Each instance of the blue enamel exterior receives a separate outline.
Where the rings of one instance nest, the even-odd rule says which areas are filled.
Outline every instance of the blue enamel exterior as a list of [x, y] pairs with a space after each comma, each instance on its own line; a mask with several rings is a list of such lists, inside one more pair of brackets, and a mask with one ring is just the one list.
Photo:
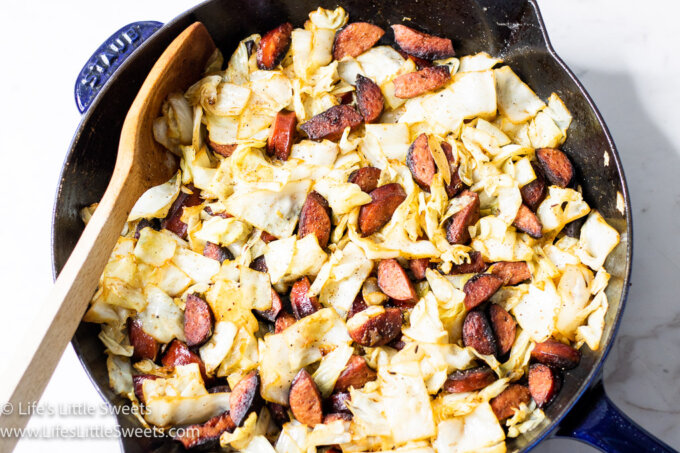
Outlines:
[[141, 21], [129, 24], [112, 34], [92, 55], [79, 74], [74, 88], [76, 105], [80, 113], [84, 113], [106, 82], [127, 57], [148, 38], [164, 24], [154, 21]]
[[677, 451], [648, 433], [619, 410], [606, 395], [601, 379], [597, 381], [582, 397], [560, 425], [556, 436], [570, 437], [586, 443], [605, 452], [614, 453], [644, 452], [655, 453], [671, 453]]

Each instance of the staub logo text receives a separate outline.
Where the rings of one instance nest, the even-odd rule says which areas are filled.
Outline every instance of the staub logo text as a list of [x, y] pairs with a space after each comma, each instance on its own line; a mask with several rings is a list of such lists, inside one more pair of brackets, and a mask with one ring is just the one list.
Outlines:
[[102, 75], [109, 73], [111, 68], [115, 65], [119, 58], [134, 48], [134, 44], [141, 40], [141, 35], [138, 26], [131, 26], [112, 37], [92, 59], [86, 67], [81, 78], [80, 83], [94, 89], [98, 87], [103, 82]]

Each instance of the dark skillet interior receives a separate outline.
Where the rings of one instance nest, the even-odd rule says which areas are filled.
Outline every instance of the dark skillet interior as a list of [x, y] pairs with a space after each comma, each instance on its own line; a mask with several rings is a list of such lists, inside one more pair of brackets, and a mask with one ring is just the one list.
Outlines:
[[[622, 242], [607, 262], [612, 278], [608, 292], [610, 307], [607, 317], [607, 325], [600, 350], [594, 353], [584, 346], [581, 366], [567, 374], [560, 396], [547, 410], [547, 420], [530, 433], [508, 442], [508, 451], [520, 451], [530, 448], [547, 434], [575, 402], [596, 374], [611, 341], [623, 307], [630, 268], [630, 218], [616, 210], [616, 191], [623, 193], [628, 208], [628, 198], [618, 156], [606, 129], [584, 91], [547, 46], [535, 3], [522, 0], [444, 0], [415, 2], [408, 0], [349, 0], [345, 1], [307, 0], [211, 0], [185, 13], [159, 31], [130, 57], [112, 78], [83, 118], [65, 162], [55, 205], [53, 232], [53, 256], [55, 272], [62, 268], [83, 229], [78, 212], [83, 207], [99, 200], [107, 185], [113, 169], [121, 127], [128, 108], [152, 65], [172, 39], [193, 21], [203, 21], [227, 59], [240, 39], [252, 33], [263, 33], [285, 21], [301, 27], [310, 11], [320, 6], [333, 8], [340, 4], [349, 12], [351, 21], [369, 21], [388, 30], [390, 24], [405, 22], [427, 32], [452, 38], [459, 56], [483, 51], [501, 57], [545, 100], [554, 91], [564, 100], [574, 117], [564, 149], [569, 154], [577, 169], [586, 201], [601, 212], [622, 234]], [[91, 378], [103, 396], [114, 404], [120, 405], [125, 403], [109, 389], [103, 346], [97, 338], [99, 326], [82, 323], [73, 340], [73, 344]], [[125, 452], [181, 451], [179, 444], [168, 440], [136, 439], [124, 439]], [[140, 426], [133, 416], [122, 416], [118, 419], [123, 426], [132, 427]], [[382, 41], [391, 43], [392, 35], [390, 30]], [[604, 154], [609, 156], [609, 166], [604, 165]]]

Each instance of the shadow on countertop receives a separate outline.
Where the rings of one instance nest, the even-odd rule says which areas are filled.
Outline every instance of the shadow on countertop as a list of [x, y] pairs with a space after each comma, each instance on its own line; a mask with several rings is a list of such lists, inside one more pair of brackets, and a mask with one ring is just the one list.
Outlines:
[[[615, 141], [625, 169], [632, 205], [634, 224], [634, 253], [632, 283], [620, 329], [605, 366], [605, 388], [616, 405], [643, 427], [676, 449], [680, 449], [680, 432], [676, 428], [680, 413], [680, 394], [678, 387], [680, 376], [680, 306], [677, 299], [680, 292], [680, 142], [674, 143], [660, 128], [670, 126], [652, 118], [649, 92], [663, 87], [637, 87], [629, 74], [600, 72], [574, 67], [574, 72], [587, 89], [601, 113]], [[584, 453], [598, 450], [569, 439], [550, 439], [534, 449], [538, 453]]]

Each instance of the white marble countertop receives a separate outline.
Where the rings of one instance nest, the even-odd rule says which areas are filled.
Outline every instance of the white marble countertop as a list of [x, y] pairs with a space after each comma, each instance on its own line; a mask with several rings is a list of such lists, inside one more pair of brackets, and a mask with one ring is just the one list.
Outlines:
[[[611, 398], [633, 419], [671, 445], [680, 450], [680, 307], [678, 296], [680, 292], [680, 140], [676, 137], [680, 120], [679, 100], [680, 48], [677, 19], [680, 6], [673, 0], [652, 0], [644, 3], [615, 0], [538, 0], [554, 47], [590, 92], [603, 115], [618, 146], [628, 178], [635, 220], [634, 276], [623, 324], [605, 368], [605, 386]], [[5, 21], [0, 29], [0, 53], [4, 62], [0, 77], [3, 102], [0, 108], [0, 135], [3, 145], [0, 208], [4, 218], [0, 225], [0, 287], [5, 288], [0, 330], [0, 363], [6, 364], [15, 339], [28, 328], [39, 301], [46, 295], [52, 281], [50, 258], [50, 223], [54, 192], [62, 162], [80, 118], [73, 101], [72, 89], [77, 73], [96, 47], [116, 29], [135, 20], [167, 21], [193, 4], [186, 0], [119, 0], [107, 3], [78, 0], [44, 1], [32, 2], [11, 1], [3, 5]], [[102, 403], [69, 345], [41, 401], [48, 407], [69, 404], [98, 405]], [[63, 451], [76, 452], [120, 452], [117, 440], [111, 438], [80, 440], [22, 440], [15, 452]], [[28, 426], [96, 427], [113, 428], [113, 416], [98, 414], [94, 416], [36, 416]], [[589, 447], [569, 440], [550, 439], [533, 451], [544, 453], [596, 451]]]

